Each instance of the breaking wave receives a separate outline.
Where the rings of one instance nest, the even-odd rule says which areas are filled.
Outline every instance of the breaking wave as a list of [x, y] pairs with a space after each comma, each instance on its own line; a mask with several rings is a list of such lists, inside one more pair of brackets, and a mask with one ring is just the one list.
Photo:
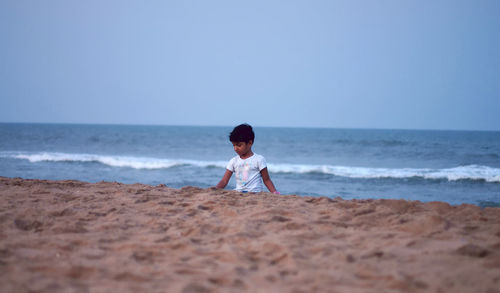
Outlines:
[[437, 169], [425, 168], [376, 168], [360, 167], [342, 166], [320, 165], [301, 165], [269, 164], [269, 169], [274, 172], [293, 173], [315, 173], [328, 174], [342, 177], [355, 178], [375, 179], [380, 178], [393, 178], [397, 179], [416, 178], [439, 180], [445, 179], [449, 181], [466, 180], [483, 180], [487, 182], [500, 182], [500, 169], [486, 166], [474, 165], [461, 166], [452, 168]]
[[114, 156], [90, 154], [76, 154], [64, 153], [44, 152], [42, 153], [26, 154], [22, 153], [5, 155], [5, 154], [0, 155], [0, 156], [27, 160], [33, 163], [42, 162], [92, 162], [99, 163], [113, 167], [131, 168], [138, 169], [164, 169], [178, 166], [189, 165], [201, 167], [219, 167], [223, 168], [226, 166], [226, 162], [213, 162], [192, 160], [174, 159], [168, 159], [145, 157], [121, 156]]
[[[470, 165], [439, 169], [425, 168], [378, 168], [324, 165], [290, 164], [268, 164], [269, 171], [273, 173], [282, 173], [303, 174], [312, 173], [327, 174], [342, 177], [366, 179], [389, 178], [397, 179], [418, 178], [433, 180], [446, 180], [450, 181], [465, 180], [483, 181], [487, 182], [496, 183], [500, 183], [500, 169], [481, 165]], [[124, 156], [114, 156], [91, 154], [76, 154], [52, 152], [28, 153], [2, 152], [0, 157], [4, 157], [27, 160], [33, 163], [42, 162], [65, 162], [69, 163], [90, 162], [98, 163], [113, 167], [141, 169], [165, 169], [180, 166], [192, 166], [206, 168], [210, 167], [225, 168], [227, 161], [205, 161], [182, 159], [170, 159], [146, 157]]]

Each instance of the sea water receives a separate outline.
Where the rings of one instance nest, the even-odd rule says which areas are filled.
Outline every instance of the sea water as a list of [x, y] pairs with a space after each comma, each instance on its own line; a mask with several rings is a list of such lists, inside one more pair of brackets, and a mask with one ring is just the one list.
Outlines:
[[[348, 199], [383, 198], [428, 201], [443, 201], [453, 204], [470, 203], [482, 206], [500, 206], [500, 132], [349, 129], [289, 128], [255, 127], [256, 136], [253, 151], [264, 156], [267, 160], [269, 173], [277, 189], [283, 194], [337, 197]], [[113, 125], [39, 124], [21, 124], [1, 123], [0, 128], [0, 176], [42, 179], [73, 179], [91, 182], [106, 181], [116, 181], [124, 183], [165, 184], [170, 187], [178, 188], [189, 185], [205, 188], [215, 185], [222, 178], [228, 160], [236, 155], [228, 138], [231, 127], [153, 126]], [[235, 182], [233, 177], [227, 188], [234, 188]]]

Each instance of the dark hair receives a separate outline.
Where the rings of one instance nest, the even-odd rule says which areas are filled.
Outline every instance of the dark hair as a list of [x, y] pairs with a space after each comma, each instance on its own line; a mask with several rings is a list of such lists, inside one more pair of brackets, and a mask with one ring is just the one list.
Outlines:
[[228, 139], [232, 142], [243, 142], [247, 143], [250, 141], [254, 142], [255, 135], [251, 126], [247, 123], [236, 126], [230, 134]]

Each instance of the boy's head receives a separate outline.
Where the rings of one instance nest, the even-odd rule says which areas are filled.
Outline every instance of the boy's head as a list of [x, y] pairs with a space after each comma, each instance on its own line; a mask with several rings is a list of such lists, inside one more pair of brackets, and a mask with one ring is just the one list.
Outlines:
[[240, 125], [236, 126], [230, 134], [229, 136], [229, 140], [234, 143], [237, 142], [241, 142], [248, 143], [251, 141], [253, 145], [253, 143], [255, 136], [255, 135], [251, 126], [245, 123]]

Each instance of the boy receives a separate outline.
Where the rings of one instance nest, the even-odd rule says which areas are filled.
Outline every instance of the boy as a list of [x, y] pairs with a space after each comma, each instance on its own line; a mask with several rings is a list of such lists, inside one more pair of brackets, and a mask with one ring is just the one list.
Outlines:
[[236, 126], [230, 134], [229, 138], [233, 145], [235, 151], [238, 155], [232, 158], [227, 165], [225, 173], [222, 179], [216, 186], [216, 188], [222, 189], [226, 187], [233, 173], [236, 172], [236, 190], [242, 192], [263, 192], [263, 187], [262, 182], [265, 184], [269, 191], [274, 193], [279, 194], [270, 178], [265, 160], [263, 156], [253, 153], [251, 148], [254, 141], [255, 135], [251, 126], [247, 124], [242, 124], [237, 126]]

